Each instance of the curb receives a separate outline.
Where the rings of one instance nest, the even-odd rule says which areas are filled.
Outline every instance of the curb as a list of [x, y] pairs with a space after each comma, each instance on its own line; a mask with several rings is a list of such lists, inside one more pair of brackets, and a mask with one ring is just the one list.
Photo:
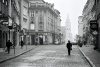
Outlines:
[[90, 59], [85, 55], [83, 51], [79, 48], [79, 49], [83, 55], [92, 67], [96, 67]]
[[38, 46], [35, 47], [30, 49], [24, 52], [18, 54], [10, 58], [0, 61], [0, 63], [3, 63], [4, 62], [15, 58], [28, 52], [38, 47]]

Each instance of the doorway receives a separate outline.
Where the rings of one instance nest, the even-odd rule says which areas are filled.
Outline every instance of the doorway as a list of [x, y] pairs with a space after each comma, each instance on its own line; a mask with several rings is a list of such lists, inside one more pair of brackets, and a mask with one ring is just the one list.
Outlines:
[[39, 38], [40, 45], [43, 45], [43, 35], [40, 35]]

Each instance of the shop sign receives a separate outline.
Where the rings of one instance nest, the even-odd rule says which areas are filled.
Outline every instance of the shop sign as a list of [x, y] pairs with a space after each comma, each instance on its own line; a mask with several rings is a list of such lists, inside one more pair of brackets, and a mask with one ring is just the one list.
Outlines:
[[98, 28], [98, 22], [97, 24], [96, 20], [92, 20], [91, 22], [90, 20], [90, 29], [93, 30], [97, 30]]

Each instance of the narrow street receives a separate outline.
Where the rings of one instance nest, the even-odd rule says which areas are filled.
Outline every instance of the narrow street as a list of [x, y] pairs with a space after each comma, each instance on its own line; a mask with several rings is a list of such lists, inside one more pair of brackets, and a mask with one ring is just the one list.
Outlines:
[[77, 46], [73, 45], [73, 47], [72, 51], [71, 56], [68, 56], [66, 47], [64, 46], [66, 45], [42, 45], [40, 46], [39, 46], [31, 51], [18, 57], [13, 59], [0, 64], [0, 67], [91, 67], [85, 58], [80, 51]]

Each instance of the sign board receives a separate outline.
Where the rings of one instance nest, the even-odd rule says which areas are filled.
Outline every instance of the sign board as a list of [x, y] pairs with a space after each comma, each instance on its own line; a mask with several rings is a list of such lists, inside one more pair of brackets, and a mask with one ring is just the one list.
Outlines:
[[97, 24], [96, 20], [92, 20], [91, 22], [90, 20], [90, 29], [93, 30], [97, 30], [98, 28], [98, 22]]
[[98, 29], [98, 24], [96, 23], [92, 23], [91, 25], [90, 23], [90, 28], [93, 29]]

